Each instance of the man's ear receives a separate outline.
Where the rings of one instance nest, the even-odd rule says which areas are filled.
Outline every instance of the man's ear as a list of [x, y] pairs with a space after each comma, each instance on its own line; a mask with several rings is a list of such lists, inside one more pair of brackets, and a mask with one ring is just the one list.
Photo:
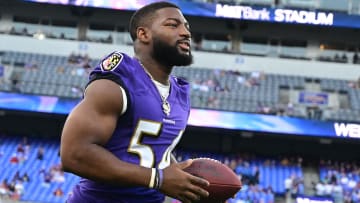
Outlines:
[[146, 44], [150, 42], [151, 38], [151, 33], [149, 29], [145, 27], [138, 27], [137, 30], [137, 39], [141, 42], [146, 43]]

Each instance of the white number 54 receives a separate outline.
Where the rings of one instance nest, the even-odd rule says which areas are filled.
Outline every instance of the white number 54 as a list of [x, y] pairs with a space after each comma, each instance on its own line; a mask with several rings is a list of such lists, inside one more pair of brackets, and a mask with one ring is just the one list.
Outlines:
[[[139, 120], [139, 121], [132, 137], [127, 151], [134, 154], [138, 155], [140, 160], [140, 165], [144, 167], [151, 168], [155, 167], [156, 156], [151, 146], [141, 143], [143, 136], [159, 137], [161, 131], [162, 123], [148, 120]], [[165, 168], [170, 165], [171, 159], [171, 153], [180, 140], [184, 130], [181, 130], [178, 135], [173, 141], [171, 145], [166, 149], [162, 155], [162, 158], [157, 167], [157, 168], [161, 169]]]

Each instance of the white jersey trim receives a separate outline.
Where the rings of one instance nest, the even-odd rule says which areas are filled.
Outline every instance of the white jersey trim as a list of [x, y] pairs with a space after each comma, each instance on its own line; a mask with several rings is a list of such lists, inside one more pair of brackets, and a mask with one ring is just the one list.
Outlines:
[[122, 110], [120, 114], [121, 115], [123, 115], [127, 109], [127, 105], [128, 101], [127, 103], [127, 98], [125, 90], [120, 86], [119, 85], [122, 95], [123, 101], [123, 105]]

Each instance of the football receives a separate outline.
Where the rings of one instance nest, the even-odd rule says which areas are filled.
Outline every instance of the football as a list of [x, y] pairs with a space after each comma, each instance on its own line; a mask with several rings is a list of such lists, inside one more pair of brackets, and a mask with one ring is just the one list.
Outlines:
[[198, 158], [193, 160], [192, 164], [188, 167], [183, 170], [195, 176], [203, 178], [207, 180], [211, 184], [207, 187], [203, 188], [209, 192], [209, 197], [206, 199], [202, 199], [201, 202], [215, 202], [224, 201], [230, 198], [234, 197], [235, 194], [240, 190], [242, 186], [240, 178], [227, 166], [216, 160], [208, 158]]

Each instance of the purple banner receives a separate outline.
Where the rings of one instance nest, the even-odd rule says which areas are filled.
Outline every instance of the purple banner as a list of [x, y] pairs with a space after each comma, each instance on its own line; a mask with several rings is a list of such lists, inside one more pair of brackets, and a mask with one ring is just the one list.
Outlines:
[[328, 103], [328, 97], [329, 97], [327, 93], [323, 93], [309, 92], [304, 92], [304, 91], [299, 93], [299, 103], [303, 104], [312, 105], [327, 105]]

